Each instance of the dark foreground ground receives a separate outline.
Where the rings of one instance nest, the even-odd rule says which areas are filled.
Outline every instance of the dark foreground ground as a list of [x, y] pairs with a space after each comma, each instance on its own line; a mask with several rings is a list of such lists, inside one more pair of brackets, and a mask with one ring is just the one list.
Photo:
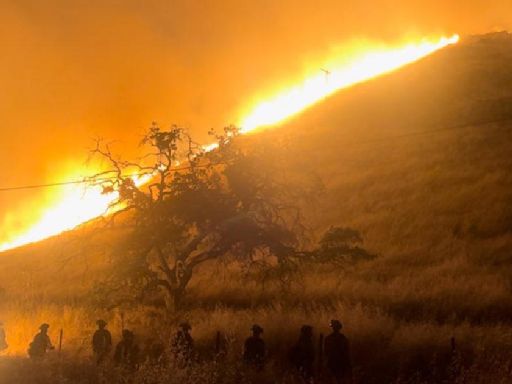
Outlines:
[[[163, 364], [142, 363], [137, 371], [133, 371], [113, 366], [110, 362], [98, 368], [91, 359], [60, 356], [56, 353], [40, 361], [33, 361], [23, 357], [0, 357], [0, 384], [31, 384], [96, 383], [100, 384], [115, 383], [173, 384], [204, 383], [220, 384], [229, 383], [291, 383], [305, 383], [287, 363], [276, 358], [269, 361], [263, 371], [259, 372], [247, 367], [233, 356], [218, 358], [207, 358], [185, 367], [174, 361], [168, 361]], [[412, 384], [445, 383], [483, 384], [491, 383], [501, 384], [512, 383], [512, 360], [509, 351], [502, 351], [496, 354], [482, 351], [477, 354], [464, 351], [453, 351], [448, 350], [444, 352], [431, 354], [426, 351], [414, 354], [408, 361], [389, 361], [388, 366], [375, 366], [364, 372], [362, 366], [355, 366], [353, 383], [408, 383]], [[315, 383], [332, 383], [326, 371], [322, 369], [316, 373]]]

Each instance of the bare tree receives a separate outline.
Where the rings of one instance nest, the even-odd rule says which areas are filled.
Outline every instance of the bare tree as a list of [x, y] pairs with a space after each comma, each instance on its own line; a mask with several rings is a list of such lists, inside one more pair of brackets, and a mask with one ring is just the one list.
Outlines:
[[[299, 210], [289, 200], [286, 186], [259, 166], [257, 157], [251, 156], [240, 142], [236, 127], [228, 127], [220, 134], [211, 133], [217, 143], [215, 149], [207, 151], [192, 140], [185, 130], [176, 126], [164, 131], [154, 123], [141, 142], [149, 151], [138, 163], [124, 162], [113, 155], [108, 145], [99, 141], [92, 153], [107, 160], [111, 167], [109, 171], [97, 174], [91, 180], [92, 184], [101, 185], [105, 193], [118, 192], [118, 197], [109, 208], [113, 213], [107, 217], [110, 224], [114, 224], [118, 221], [131, 230], [127, 241], [123, 242], [122, 256], [111, 281], [111, 286], [121, 292], [139, 297], [149, 292], [165, 292], [167, 308], [180, 308], [189, 282], [198, 266], [211, 260], [228, 257], [247, 262], [256, 262], [263, 259], [273, 259], [277, 265], [290, 262], [299, 244], [299, 234], [303, 228]], [[138, 183], [133, 176], [134, 171], [140, 177], [148, 178], [148, 183]]]

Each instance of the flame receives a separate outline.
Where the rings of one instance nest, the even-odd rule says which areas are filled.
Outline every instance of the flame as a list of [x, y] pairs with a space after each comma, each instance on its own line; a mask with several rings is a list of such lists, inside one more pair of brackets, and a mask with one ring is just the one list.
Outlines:
[[316, 74], [309, 76], [298, 85], [290, 87], [270, 97], [266, 97], [267, 101], [257, 103], [239, 124], [243, 132], [249, 132], [261, 127], [274, 125], [280, 123], [339, 90], [392, 71], [422, 58], [442, 48], [459, 41], [459, 35], [454, 35], [450, 37], [443, 37], [436, 41], [424, 41], [418, 44], [409, 44], [403, 47], [395, 49], [383, 49], [367, 53], [352, 59], [350, 63], [332, 68], [326, 65], [326, 69], [317, 69]]
[[[81, 224], [107, 213], [112, 202], [116, 200], [118, 196], [117, 192], [103, 194], [101, 187], [87, 187], [74, 185], [70, 185], [65, 187], [63, 192], [64, 198], [55, 206], [45, 211], [39, 221], [26, 232], [22, 235], [17, 237], [12, 241], [4, 243], [0, 245], [0, 252], [45, 239], [59, 234], [66, 230], [74, 228]], [[142, 176], [133, 176], [132, 179], [138, 187], [150, 181], [151, 175], [144, 175]]]
[[[425, 41], [396, 48], [380, 48], [352, 57], [348, 63], [336, 64], [337, 57], [326, 62], [325, 69], [316, 68], [313, 72], [291, 86], [260, 98], [267, 101], [258, 101], [246, 108], [239, 123], [243, 134], [262, 127], [275, 125], [282, 122], [339, 90], [389, 72], [420, 59], [442, 48], [458, 42], [460, 36], [454, 35], [433, 41]], [[76, 186], [66, 186], [63, 199], [55, 206], [46, 210], [38, 222], [25, 233], [12, 241], [0, 244], [0, 252], [45, 239], [63, 232], [106, 213], [110, 204], [117, 198], [117, 193], [103, 194], [100, 188], [84, 188]], [[148, 182], [151, 176], [147, 176], [133, 179], [136, 184], [141, 185]], [[212, 150], [216, 148], [216, 144], [204, 145], [205, 150]]]

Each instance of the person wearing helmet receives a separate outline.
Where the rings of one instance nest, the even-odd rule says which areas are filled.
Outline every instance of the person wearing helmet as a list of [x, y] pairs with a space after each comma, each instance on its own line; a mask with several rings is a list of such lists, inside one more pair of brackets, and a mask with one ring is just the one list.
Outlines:
[[330, 325], [332, 332], [325, 338], [324, 347], [324, 351], [326, 358], [327, 368], [334, 382], [340, 384], [350, 383], [352, 380], [352, 368], [351, 364], [348, 339], [341, 333], [342, 323], [338, 320], [331, 320]]
[[92, 339], [92, 344], [93, 350], [97, 364], [101, 364], [109, 354], [111, 350], [112, 346], [112, 341], [111, 334], [106, 328], [107, 323], [101, 319], [96, 321], [98, 328], [95, 332]]
[[1, 352], [8, 348], [8, 345], [6, 339], [6, 334], [4, 329], [4, 325], [2, 321], [0, 321], [0, 352]]
[[253, 335], [246, 339], [244, 346], [243, 360], [247, 364], [255, 367], [258, 369], [263, 369], [265, 359], [266, 351], [265, 343], [261, 336], [263, 332], [263, 328], [255, 323], [251, 329]]
[[33, 359], [40, 358], [44, 357], [48, 350], [53, 350], [54, 348], [48, 335], [49, 324], [45, 323], [39, 326], [40, 332], [36, 334], [32, 342], [30, 343], [28, 351], [29, 357]]
[[301, 328], [299, 338], [297, 342], [290, 351], [290, 360], [306, 383], [310, 383], [313, 381], [314, 371], [314, 367], [315, 351], [313, 339], [313, 327], [309, 325], [303, 325]]
[[122, 340], [117, 344], [116, 349], [114, 355], [114, 361], [117, 366], [120, 366], [128, 370], [134, 371], [138, 369], [139, 361], [139, 348], [135, 341], [135, 336], [133, 332], [126, 329], [122, 331]]
[[194, 347], [194, 342], [192, 337], [190, 334], [191, 329], [191, 325], [187, 322], [183, 322], [179, 325], [179, 329], [174, 337], [171, 342], [171, 348], [177, 360], [185, 364], [191, 361], [193, 357]]

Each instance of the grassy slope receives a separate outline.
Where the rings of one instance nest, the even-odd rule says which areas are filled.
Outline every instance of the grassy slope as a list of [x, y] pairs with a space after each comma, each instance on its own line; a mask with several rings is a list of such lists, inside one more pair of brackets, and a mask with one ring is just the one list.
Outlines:
[[364, 231], [370, 248], [385, 256], [375, 265], [389, 270], [395, 265], [394, 277], [420, 271], [427, 273], [426, 267], [432, 264], [447, 265], [444, 269], [461, 268], [453, 259], [479, 265], [478, 274], [492, 268], [496, 279], [504, 279], [509, 286], [512, 255], [512, 101], [512, 37], [504, 35], [496, 35], [483, 38], [476, 38], [439, 53], [394, 74], [346, 92], [308, 112], [290, 123], [285, 129], [294, 133], [290, 141], [290, 159], [300, 159], [302, 169], [319, 170], [326, 185], [326, 195], [317, 211], [319, 224], [347, 223]]
[[275, 134], [279, 135], [287, 131], [290, 135], [290, 159], [300, 160], [295, 165], [320, 173], [328, 188], [324, 208], [320, 212], [320, 222], [349, 221], [366, 232], [387, 253], [402, 253], [417, 249], [423, 252], [445, 240], [461, 239], [465, 241], [506, 236], [512, 231], [512, 187], [510, 150], [512, 141], [512, 37], [494, 36], [470, 41], [445, 50], [389, 76], [365, 84], [343, 93], [305, 113]]
[[[370, 249], [380, 255], [378, 259], [345, 272], [318, 267], [305, 271], [302, 282], [285, 291], [275, 284], [264, 288], [241, 279], [235, 272], [204, 271], [194, 282], [191, 297], [204, 305], [223, 302], [228, 308], [213, 310], [196, 308], [188, 315], [194, 319], [196, 336], [200, 339], [208, 338], [210, 330], [230, 324], [232, 335], [244, 335], [247, 322], [258, 321], [267, 326], [267, 338], [277, 340], [288, 337], [301, 323], [311, 322], [323, 329], [330, 316], [342, 316], [353, 339], [356, 356], [372, 357], [375, 364], [386, 364], [385, 354], [394, 358], [431, 345], [442, 348], [453, 333], [470, 347], [512, 347], [512, 332], [508, 323], [512, 313], [511, 285], [512, 237], [512, 77], [512, 37], [505, 34], [471, 38], [397, 72], [339, 93], [276, 129], [256, 135], [250, 139], [264, 146], [267, 139], [284, 141], [285, 164], [295, 173], [319, 175], [326, 187], [308, 214], [315, 227], [321, 229], [333, 224], [349, 225], [362, 230]], [[30, 336], [34, 323], [46, 319], [70, 329], [70, 338], [79, 343], [92, 325], [84, 321], [99, 314], [115, 319], [115, 315], [95, 309], [93, 316], [76, 306], [100, 271], [109, 270], [104, 251], [116, 243], [118, 237], [90, 241], [75, 232], [64, 236], [7, 253], [0, 260], [0, 284], [6, 291], [5, 317], [10, 324], [21, 324], [13, 335], [18, 352]], [[151, 319], [141, 312], [130, 320], [134, 328], [151, 328]], [[57, 300], [61, 302], [43, 310], [38, 305]], [[87, 330], [76, 329], [78, 323]]]

